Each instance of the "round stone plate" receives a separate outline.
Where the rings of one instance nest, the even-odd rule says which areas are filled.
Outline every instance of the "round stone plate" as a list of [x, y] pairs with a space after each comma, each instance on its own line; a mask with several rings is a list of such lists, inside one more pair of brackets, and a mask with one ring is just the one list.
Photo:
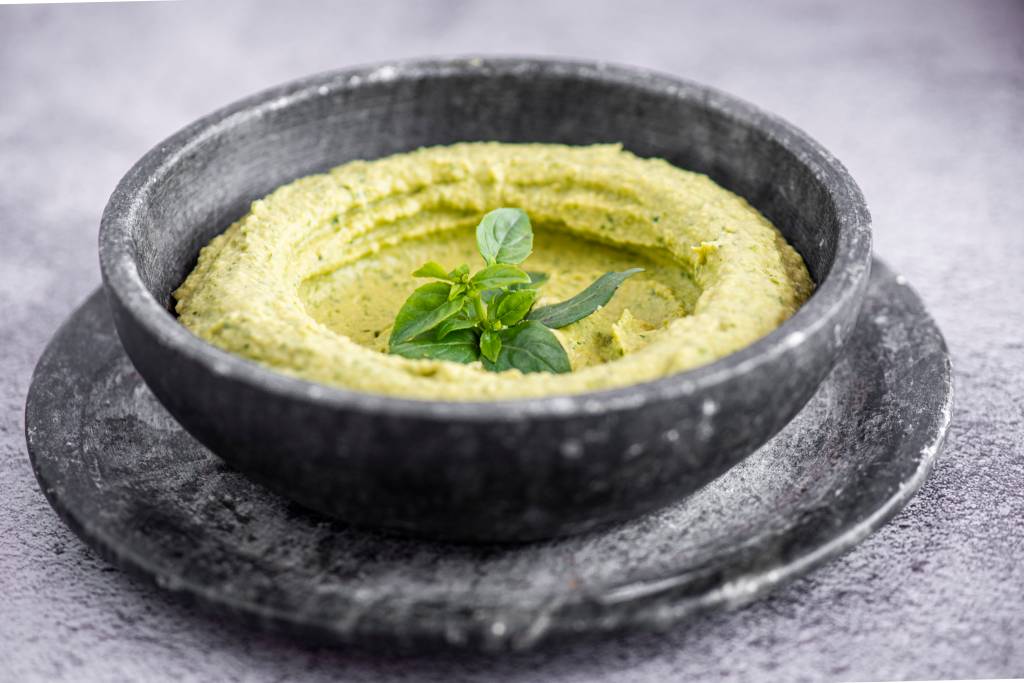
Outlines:
[[39, 362], [28, 398], [26, 420], [29, 451], [42, 490], [67, 524], [112, 563], [221, 613], [231, 612], [257, 625], [333, 642], [428, 648], [444, 645], [485, 650], [522, 649], [563, 638], [639, 626], [661, 628], [700, 610], [742, 603], [850, 548], [900, 509], [925, 480], [943, 440], [951, 413], [950, 365], [943, 338], [914, 292], [877, 261], [857, 331], [833, 372], [798, 417], [762, 449], [681, 503], [625, 524], [562, 540], [518, 546], [470, 546], [406, 540], [353, 529], [310, 513], [269, 492], [234, 471], [187, 435], [154, 399], [121, 350], [101, 293], [94, 294], [61, 328]]

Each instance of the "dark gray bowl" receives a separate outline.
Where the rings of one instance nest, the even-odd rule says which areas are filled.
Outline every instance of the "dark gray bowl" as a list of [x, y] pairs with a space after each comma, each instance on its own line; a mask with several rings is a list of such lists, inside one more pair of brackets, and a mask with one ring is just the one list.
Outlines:
[[[166, 140], [140, 160], [119, 183], [104, 213], [100, 235], [100, 266], [118, 333], [130, 358], [153, 392], [187, 430], [224, 459], [274, 490], [306, 506], [359, 525], [451, 540], [521, 541], [569, 534], [643, 513], [683, 497], [729, 468], [771, 437], [798, 412], [825, 377], [852, 330], [870, 272], [870, 219], [860, 191], [843, 166], [802, 131], [741, 101], [687, 81], [629, 68], [560, 61], [476, 58], [407, 62], [333, 72], [276, 87], [213, 113]], [[621, 142], [631, 151], [705, 173], [767, 214], [802, 254], [819, 288], [791, 319], [762, 340], [709, 366], [625, 388], [581, 395], [481, 403], [427, 402], [351, 392], [288, 377], [221, 351], [193, 336], [170, 314], [171, 294], [193, 266], [200, 247], [247, 210], [249, 203], [292, 179], [356, 158], [374, 158], [423, 146], [477, 140], [575, 143]]]

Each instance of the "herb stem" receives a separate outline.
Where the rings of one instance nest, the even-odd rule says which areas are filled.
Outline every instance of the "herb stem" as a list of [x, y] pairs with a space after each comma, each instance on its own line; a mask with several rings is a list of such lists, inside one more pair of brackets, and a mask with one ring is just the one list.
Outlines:
[[480, 322], [483, 323], [487, 321], [487, 311], [480, 292], [474, 292], [472, 295], [472, 302], [477, 316]]

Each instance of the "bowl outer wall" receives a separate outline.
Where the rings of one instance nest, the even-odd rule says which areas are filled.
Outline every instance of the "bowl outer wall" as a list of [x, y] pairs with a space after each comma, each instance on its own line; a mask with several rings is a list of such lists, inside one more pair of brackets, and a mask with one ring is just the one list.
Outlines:
[[[861, 193], [841, 164], [800, 130], [737, 99], [686, 81], [630, 68], [562, 61], [464, 58], [387, 64], [322, 74], [265, 91], [205, 117], [154, 148], [122, 179], [105, 210], [100, 233], [101, 270], [119, 335], [130, 358], [157, 397], [192, 435], [237, 467], [302, 504], [355, 523], [456, 540], [527, 540], [571, 533], [629, 517], [676, 500], [713, 478], [767, 440], [797, 413], [824, 378], [853, 328], [870, 269], [870, 220]], [[524, 88], [548, 78], [612, 89], [641, 101], [685, 104], [698, 120], [695, 130], [711, 137], [681, 143], [697, 149], [690, 166], [715, 177], [741, 177], [748, 163], [715, 158], [716, 144], [738, 144], [782, 155], [807, 173], [804, 181], [781, 178], [766, 201], [799, 207], [807, 192], [822, 195], [820, 249], [832, 237], [830, 264], [816, 258], [818, 291], [790, 320], [751, 346], [702, 368], [620, 389], [570, 396], [489, 402], [420, 401], [346, 391], [289, 377], [236, 357], [195, 338], [168, 313], [170, 287], [153, 294], [144, 277], [185, 240], [192, 257], [211, 235], [152, 229], [155, 210], [184, 213], [187, 226], [191, 206], [166, 200], [189, 194], [181, 185], [196, 168], [251, 145], [254, 134], [288, 143], [289, 128], [274, 130], [275, 122], [320, 100], [373, 88], [375, 93], [441, 83], [448, 79], [487, 82], [500, 78]], [[239, 197], [224, 196], [229, 222], [252, 200], [289, 179], [345, 161], [320, 159], [319, 165], [280, 177], [260, 178]], [[551, 137], [577, 143], [576, 133], [555, 127]], [[248, 182], [225, 176], [225, 185]], [[800, 233], [806, 246], [809, 226]]]

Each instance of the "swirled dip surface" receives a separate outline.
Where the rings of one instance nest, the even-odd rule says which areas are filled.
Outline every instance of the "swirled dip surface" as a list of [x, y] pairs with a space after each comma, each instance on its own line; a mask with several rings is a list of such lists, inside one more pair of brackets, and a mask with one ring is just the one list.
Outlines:
[[[627, 385], [702, 365], [743, 347], [774, 329], [805, 301], [814, 286], [801, 258], [762, 215], [740, 198], [704, 176], [676, 168], [662, 160], [640, 158], [614, 145], [579, 147], [543, 144], [464, 143], [342, 165], [326, 173], [300, 178], [252, 204], [250, 211], [201, 250], [197, 266], [175, 293], [180, 321], [198, 336], [223, 349], [294, 376], [360, 391], [426, 399], [479, 400], [575, 393]], [[530, 216], [536, 233], [534, 252], [524, 266], [551, 275], [540, 291], [539, 306], [570, 297], [602, 273], [641, 265], [646, 271], [626, 281], [608, 305], [593, 315], [556, 332], [572, 361], [572, 374], [490, 373], [477, 364], [411, 359], [385, 354], [391, 324], [402, 303], [419, 283], [410, 273], [430, 258], [450, 268], [468, 262], [474, 271], [482, 267], [473, 230], [484, 213], [500, 206], [522, 207]]]

